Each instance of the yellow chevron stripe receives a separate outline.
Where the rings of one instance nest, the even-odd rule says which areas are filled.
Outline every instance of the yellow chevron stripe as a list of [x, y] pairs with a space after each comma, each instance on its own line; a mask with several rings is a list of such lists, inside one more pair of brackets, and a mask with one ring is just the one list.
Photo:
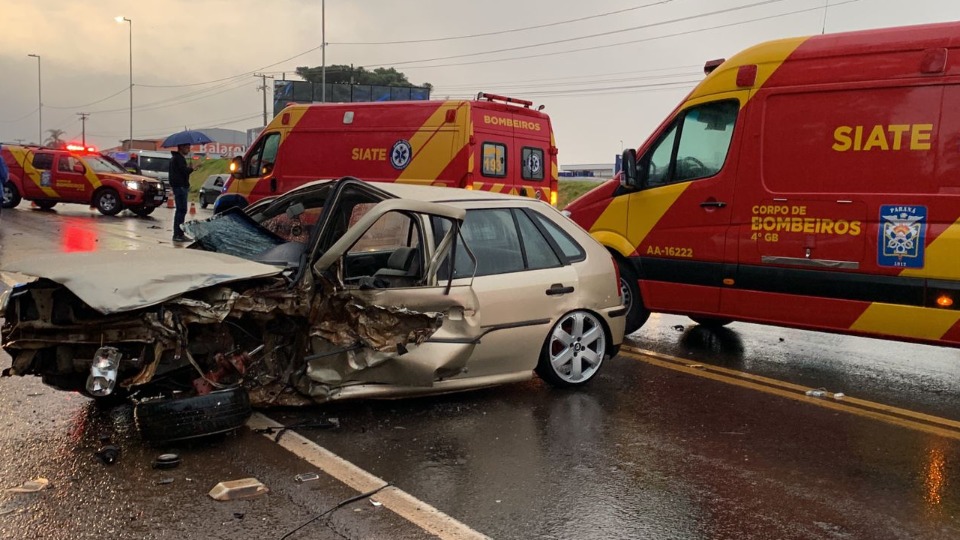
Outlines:
[[[685, 182], [614, 198], [589, 231], [596, 236], [601, 230], [617, 235], [626, 227], [627, 239], [634, 249], [641, 244], [652, 229], [691, 183]], [[644, 211], [631, 213], [629, 221], [626, 218], [629, 205]], [[622, 255], [629, 256], [632, 251]]]
[[[436, 179], [449, 164], [460, 149], [454, 147], [458, 139], [456, 127], [446, 123], [446, 115], [448, 110], [458, 110], [458, 116], [465, 114], [469, 115], [469, 107], [463, 101], [447, 101], [440, 105], [418, 129], [408, 142], [412, 145], [414, 155], [410, 163], [398, 176], [398, 180], [419, 179]], [[463, 140], [461, 144], [467, 143]]]
[[880, 303], [872, 303], [849, 329], [856, 331], [871, 332], [892, 335], [909, 338], [935, 340], [941, 339], [947, 331], [960, 321], [960, 311], [897, 305]]
[[24, 182], [28, 180], [32, 182], [46, 195], [52, 198], [59, 198], [60, 196], [57, 191], [50, 187], [41, 186], [41, 171], [37, 169], [32, 165], [32, 161], [27, 159], [28, 155], [32, 153], [21, 147], [7, 147], [18, 163], [22, 165], [26, 178], [22, 179]]
[[692, 91], [688, 99], [694, 100], [718, 93], [746, 89], [736, 85], [736, 78], [739, 67], [745, 65], [757, 65], [758, 69], [754, 89], [760, 88], [795, 50], [806, 41], [809, 37], [801, 37], [768, 42], [752, 47], [733, 56], [710, 74]]
[[960, 280], [960, 218], [949, 227], [925, 248], [925, 254], [924, 269], [907, 269], [901, 272], [902, 276]]

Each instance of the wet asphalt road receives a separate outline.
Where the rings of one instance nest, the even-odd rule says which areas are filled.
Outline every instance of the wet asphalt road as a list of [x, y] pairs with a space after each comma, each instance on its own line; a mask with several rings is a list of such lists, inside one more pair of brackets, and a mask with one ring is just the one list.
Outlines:
[[[342, 428], [328, 431], [302, 430], [303, 435], [493, 538], [786, 538], [960, 538], [960, 429], [937, 435], [853, 411], [826, 408], [812, 398], [789, 399], [778, 394], [669, 369], [624, 354], [610, 361], [589, 387], [579, 391], [555, 391], [538, 380], [475, 392], [402, 401], [345, 403], [321, 408], [267, 411], [283, 424], [337, 416]], [[84, 398], [47, 389], [33, 379], [0, 379], [0, 469], [5, 487], [44, 474], [57, 488], [33, 496], [0, 495], [0, 536], [5, 538], [138, 537], [241, 538], [277, 537], [314, 511], [356, 493], [329, 479], [308, 493], [290, 480], [303, 466], [264, 438], [249, 433], [182, 450], [187, 458], [172, 484], [155, 484], [160, 473], [148, 467], [158, 449], [144, 448], [131, 432], [125, 412], [100, 413]], [[629, 342], [635, 346], [684, 359], [830, 391], [948, 419], [960, 420], [960, 351], [736, 323], [726, 330], [709, 331], [680, 316], [655, 316]], [[0, 218], [0, 266], [15, 255], [46, 249], [117, 249], [169, 242], [169, 210], [158, 209], [157, 219], [103, 218], [81, 206], [51, 213], [19, 209]], [[340, 511], [331, 525], [318, 527], [305, 537], [389, 538], [426, 536], [412, 525], [358, 502], [360, 512]], [[204, 493], [226, 476], [258, 476], [274, 489], [268, 497], [240, 503], [213, 503]], [[112, 468], [103, 467], [91, 457], [104, 431], [121, 441], [123, 460]]]

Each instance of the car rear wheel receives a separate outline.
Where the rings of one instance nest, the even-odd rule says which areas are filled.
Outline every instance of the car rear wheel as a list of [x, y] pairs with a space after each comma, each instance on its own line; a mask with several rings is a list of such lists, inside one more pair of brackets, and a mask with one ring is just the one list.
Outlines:
[[38, 200], [34, 202], [40, 209], [45, 210], [49, 210], [55, 207], [57, 203], [56, 201], [46, 200]]
[[170, 442], [207, 436], [235, 431], [244, 425], [252, 410], [247, 391], [241, 387], [234, 387], [214, 391], [204, 395], [190, 395], [144, 401], [134, 407], [134, 419], [143, 439], [149, 442]]
[[202, 209], [206, 209], [208, 207], [209, 203], [203, 195], [201, 195], [200, 200], [200, 204]]
[[553, 327], [544, 344], [536, 370], [537, 374], [550, 384], [560, 387], [580, 386], [586, 383], [597, 373], [608, 351], [608, 341], [604, 325], [598, 316], [585, 310], [578, 310], [563, 315]]
[[630, 264], [619, 260], [617, 262], [619, 268], [621, 293], [624, 305], [627, 310], [625, 329], [626, 334], [632, 333], [639, 329], [646, 321], [649, 317], [650, 313], [644, 306], [638, 283], [638, 277]]
[[151, 207], [139, 206], [137, 207], [131, 207], [130, 210], [135, 214], [140, 217], [146, 217], [152, 214], [156, 207]]
[[111, 188], [104, 188], [95, 194], [93, 204], [103, 215], [113, 216], [119, 213], [123, 208], [117, 191]]
[[14, 208], [22, 201], [21, 197], [15, 185], [8, 180], [8, 181], [4, 183], [2, 205], [3, 208]]

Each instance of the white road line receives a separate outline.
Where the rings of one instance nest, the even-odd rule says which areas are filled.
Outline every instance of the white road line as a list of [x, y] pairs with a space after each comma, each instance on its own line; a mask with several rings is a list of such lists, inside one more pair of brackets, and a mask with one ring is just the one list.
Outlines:
[[[422, 501], [395, 487], [391, 486], [375, 494], [375, 499], [398, 515], [422, 529], [443, 539], [458, 540], [488, 539], [489, 538]], [[384, 485], [385, 481], [347, 461], [292, 430], [287, 430], [280, 439], [279, 445], [327, 474], [361, 493], [373, 490]], [[247, 424], [251, 429], [282, 428], [282, 425], [260, 413], [253, 413]], [[264, 436], [273, 441], [274, 436], [265, 432]]]

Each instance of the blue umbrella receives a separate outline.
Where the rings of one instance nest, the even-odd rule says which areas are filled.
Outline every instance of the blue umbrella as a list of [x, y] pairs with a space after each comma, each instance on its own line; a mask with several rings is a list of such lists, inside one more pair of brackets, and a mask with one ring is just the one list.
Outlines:
[[209, 143], [214, 142], [212, 139], [202, 132], [193, 130], [185, 130], [168, 136], [163, 142], [161, 146], [164, 147], [173, 147], [185, 144], [192, 145]]

